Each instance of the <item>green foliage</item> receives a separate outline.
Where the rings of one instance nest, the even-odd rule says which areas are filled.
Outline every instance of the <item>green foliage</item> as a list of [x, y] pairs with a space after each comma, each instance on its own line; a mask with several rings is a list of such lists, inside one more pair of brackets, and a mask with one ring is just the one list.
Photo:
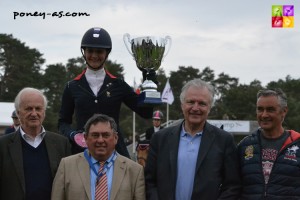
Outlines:
[[221, 95], [225, 93], [232, 88], [236, 87], [238, 84], [238, 79], [236, 78], [231, 78], [229, 75], [222, 73], [220, 74], [219, 74], [217, 79], [213, 80], [210, 81], [213, 86], [215, 87], [217, 98], [220, 98]]
[[42, 58], [42, 54], [38, 50], [30, 48], [23, 43], [16, 39], [11, 35], [4, 34], [0, 34], [0, 101], [13, 101], [16, 95], [22, 88], [27, 87], [35, 87], [41, 89], [41, 66], [46, 61]]
[[77, 76], [82, 73], [82, 71], [86, 68], [85, 61], [83, 57], [76, 57], [78, 58], [73, 58], [69, 59], [66, 65], [66, 72], [67, 72], [66, 76], [66, 80], [71, 80], [75, 78]]
[[64, 87], [64, 85], [66, 82], [66, 73], [67, 75], [66, 67], [62, 64], [57, 64], [53, 65], [48, 65], [46, 69], [42, 79], [43, 81], [43, 87], [44, 93], [49, 101], [47, 111], [47, 116], [44, 123], [44, 126], [51, 130], [56, 131], [57, 129], [58, 114], [59, 112], [61, 102], [61, 98]]
[[230, 87], [230, 89], [224, 89], [229, 85], [224, 85], [223, 91], [221, 97], [216, 101], [215, 106], [212, 110], [211, 114], [211, 118], [216, 119], [222, 119], [225, 114], [228, 118], [234, 120], [255, 120], [256, 100], [256, 94], [261, 87], [260, 85], [253, 85], [255, 86], [249, 85], [235, 85]]
[[113, 62], [109, 60], [107, 60], [105, 64], [105, 69], [110, 73], [115, 76], [119, 78], [124, 79], [124, 72], [123, 74], [124, 68], [122, 67], [123, 66], [115, 62]]

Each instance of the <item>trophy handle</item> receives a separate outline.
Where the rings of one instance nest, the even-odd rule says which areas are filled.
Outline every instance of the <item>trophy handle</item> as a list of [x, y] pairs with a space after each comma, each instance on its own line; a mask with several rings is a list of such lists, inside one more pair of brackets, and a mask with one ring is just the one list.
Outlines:
[[172, 44], [172, 40], [170, 36], [166, 36], [165, 39], [165, 41], [166, 47], [168, 43], [168, 48], [164, 55], [163, 54], [162, 60], [167, 56], [170, 50]]
[[125, 33], [123, 36], [123, 40], [128, 51], [132, 56], [134, 56], [130, 48], [129, 49], [129, 44], [131, 44], [130, 35], [129, 33]]

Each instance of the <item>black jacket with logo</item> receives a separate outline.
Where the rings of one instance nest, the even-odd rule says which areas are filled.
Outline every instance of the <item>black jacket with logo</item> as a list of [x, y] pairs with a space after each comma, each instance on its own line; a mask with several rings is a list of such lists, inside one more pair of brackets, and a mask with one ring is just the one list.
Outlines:
[[280, 150], [275, 161], [267, 185], [265, 183], [262, 166], [261, 149], [261, 144], [260, 137], [261, 131], [259, 130], [246, 137], [238, 144], [238, 150], [240, 162], [242, 180], [243, 182], [243, 189], [241, 197], [241, 200], [293, 200], [300, 199], [300, 134], [292, 130], [288, 130], [289, 135]]

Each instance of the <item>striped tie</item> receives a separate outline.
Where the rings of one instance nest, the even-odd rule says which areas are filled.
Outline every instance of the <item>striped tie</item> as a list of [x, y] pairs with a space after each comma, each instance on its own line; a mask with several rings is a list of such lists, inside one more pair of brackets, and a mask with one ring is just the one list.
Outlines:
[[[104, 174], [99, 178], [101, 179], [97, 181], [96, 186], [95, 196], [95, 200], [108, 200], [108, 195], [107, 178], [106, 173]], [[99, 175], [100, 173], [104, 168], [104, 166], [105, 162], [100, 162], [100, 167], [98, 173]]]

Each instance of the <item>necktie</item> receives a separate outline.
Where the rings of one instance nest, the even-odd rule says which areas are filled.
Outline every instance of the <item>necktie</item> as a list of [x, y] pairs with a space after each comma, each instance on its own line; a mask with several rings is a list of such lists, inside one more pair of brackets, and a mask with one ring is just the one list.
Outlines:
[[[108, 195], [107, 178], [106, 173], [105, 173], [99, 178], [101, 179], [97, 181], [96, 185], [95, 196], [95, 200], [108, 200]], [[105, 162], [100, 162], [100, 167], [98, 173], [99, 175], [100, 173], [104, 168], [104, 166]]]

